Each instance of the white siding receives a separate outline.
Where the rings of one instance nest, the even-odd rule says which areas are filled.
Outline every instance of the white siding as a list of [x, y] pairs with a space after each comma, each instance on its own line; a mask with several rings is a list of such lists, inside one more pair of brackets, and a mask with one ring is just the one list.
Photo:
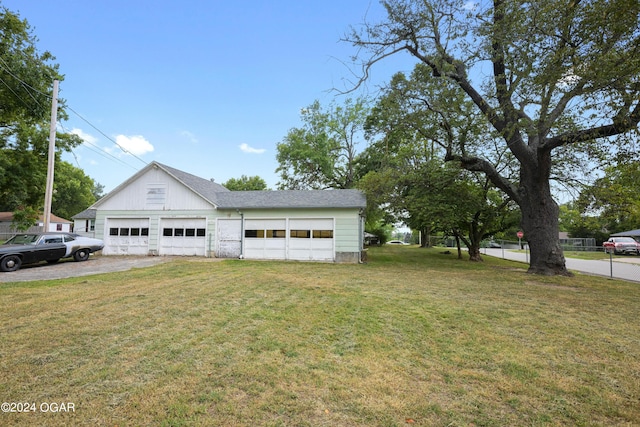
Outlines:
[[108, 210], [115, 210], [136, 211], [143, 210], [154, 211], [165, 210], [190, 210], [213, 209], [212, 205], [180, 182], [162, 170], [151, 168], [145, 173], [114, 194], [98, 204], [98, 209], [103, 211]]

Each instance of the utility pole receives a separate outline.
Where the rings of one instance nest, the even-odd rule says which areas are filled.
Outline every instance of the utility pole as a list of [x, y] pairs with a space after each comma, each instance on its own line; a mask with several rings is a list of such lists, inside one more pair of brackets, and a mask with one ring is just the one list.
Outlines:
[[58, 88], [59, 84], [58, 80], [54, 80], [50, 127], [48, 158], [48, 165], [46, 186], [43, 221], [44, 219], [44, 232], [49, 232], [50, 221], [51, 217], [51, 210], [53, 190], [54, 176], [55, 144], [57, 118]]

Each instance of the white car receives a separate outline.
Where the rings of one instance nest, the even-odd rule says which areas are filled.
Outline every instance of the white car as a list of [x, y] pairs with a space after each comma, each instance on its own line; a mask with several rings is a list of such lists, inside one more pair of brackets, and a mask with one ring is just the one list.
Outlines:
[[408, 244], [402, 241], [398, 240], [393, 240], [389, 241], [385, 244], [394, 245], [408, 245]]

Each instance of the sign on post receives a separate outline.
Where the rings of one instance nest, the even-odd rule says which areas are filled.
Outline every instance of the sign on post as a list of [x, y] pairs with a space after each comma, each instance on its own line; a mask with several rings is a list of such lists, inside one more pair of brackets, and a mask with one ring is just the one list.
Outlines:
[[522, 249], [523, 249], [522, 243], [521, 240], [522, 239], [524, 235], [523, 231], [519, 230], [516, 234], [518, 238], [519, 242], [519, 248]]

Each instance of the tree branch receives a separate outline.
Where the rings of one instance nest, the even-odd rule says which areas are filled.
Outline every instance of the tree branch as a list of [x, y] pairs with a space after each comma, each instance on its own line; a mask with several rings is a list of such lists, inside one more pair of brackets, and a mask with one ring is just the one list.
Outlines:
[[455, 154], [449, 151], [448, 151], [445, 157], [445, 161], [458, 161], [465, 170], [476, 172], [481, 172], [485, 173], [488, 179], [497, 187], [503, 191], [513, 200], [517, 203], [521, 200], [516, 186], [508, 180], [501, 176], [494, 166], [494, 165], [484, 159], [477, 157], [467, 157]]

